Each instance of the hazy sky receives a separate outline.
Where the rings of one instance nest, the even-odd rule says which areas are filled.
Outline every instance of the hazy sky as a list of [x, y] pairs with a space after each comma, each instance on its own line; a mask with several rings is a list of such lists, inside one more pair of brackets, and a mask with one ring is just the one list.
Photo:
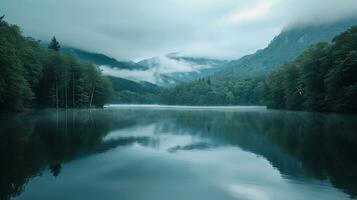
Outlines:
[[274, 36], [280, 32], [289, 23], [324, 22], [351, 16], [357, 12], [357, 0], [59, 0], [0, 0], [0, 13], [6, 14], [6, 20], [11, 23], [15, 23], [21, 26], [25, 34], [42, 40], [49, 40], [54, 34], [62, 44], [63, 44], [91, 51], [104, 53], [114, 57], [138, 60], [172, 52], [181, 52], [188, 55], [228, 59], [236, 58], [266, 46]]

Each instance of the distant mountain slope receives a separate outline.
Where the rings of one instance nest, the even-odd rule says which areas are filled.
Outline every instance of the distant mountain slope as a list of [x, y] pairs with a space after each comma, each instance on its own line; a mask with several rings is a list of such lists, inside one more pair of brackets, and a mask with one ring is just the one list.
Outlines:
[[137, 82], [126, 79], [116, 77], [108, 76], [108, 77], [112, 84], [113, 90], [117, 92], [120, 92], [125, 90], [130, 91], [135, 93], [146, 94], [144, 93], [158, 94], [161, 90], [162, 89], [158, 86], [154, 84], [147, 82]]
[[[70, 47], [63, 47], [62, 51], [70, 54], [82, 60], [87, 61], [100, 66], [107, 66], [110, 72], [105, 75], [119, 77], [123, 80], [134, 81], [139, 84], [141, 82], [149, 81], [154, 84], [165, 87], [172, 86], [185, 82], [212, 75], [218, 70], [218, 66], [224, 65], [228, 61], [205, 58], [197, 58], [185, 56], [180, 56], [179, 53], [172, 53], [162, 56], [143, 60], [137, 63], [130, 61], [117, 60], [101, 53], [94, 53]], [[145, 79], [145, 77], [154, 77], [149, 80]]]
[[291, 28], [283, 30], [279, 35], [275, 37], [267, 47], [253, 54], [245, 56], [237, 60], [234, 60], [222, 66], [219, 72], [215, 74], [218, 77], [230, 76], [241, 77], [255, 76], [267, 73], [284, 64], [294, 59], [310, 46], [320, 42], [329, 42], [338, 34], [346, 30], [350, 27], [357, 24], [357, 19], [351, 19], [333, 23], [320, 25], [308, 25]]
[[111, 81], [114, 92], [114, 95], [111, 103], [116, 104], [146, 104], [150, 103], [153, 104], [158, 103], [158, 95], [162, 90], [163, 89], [154, 84], [147, 82], [141, 81], [143, 82], [137, 82], [126, 79], [110, 76], [108, 76], [109, 80]]
[[180, 56], [179, 53], [171, 53], [164, 56], [159, 57], [155, 57], [138, 62], [138, 64], [143, 66], [156, 72], [156, 84], [166, 87], [168, 86], [172, 86], [189, 81], [195, 80], [200, 78], [205, 77], [212, 75], [218, 71], [218, 67], [228, 62], [227, 61], [207, 58], [199, 58], [184, 56]]
[[74, 48], [70, 48], [66, 47], [62, 49], [62, 51], [67, 52], [80, 59], [86, 61], [91, 62], [97, 65], [103, 65], [115, 68], [132, 70], [137, 69], [146, 69], [145, 67], [131, 61], [120, 61], [100, 53], [94, 53]]
[[[140, 98], [146, 98], [146, 95], [155, 95], [162, 91], [160, 87], [154, 84], [145, 81], [131, 80], [123, 78], [115, 77], [110, 74], [106, 74], [110, 81], [115, 94], [114, 98], [112, 103], [132, 103], [132, 101], [137, 102], [144, 101]], [[129, 61], [119, 61], [113, 58], [111, 58], [103, 54], [89, 52], [73, 48], [64, 47], [61, 51], [69, 53], [82, 60], [90, 62], [99, 66], [106, 66], [113, 69], [118, 70], [128, 70], [132, 71], [143, 70], [147, 70], [147, 68], [133, 62]], [[118, 98], [118, 94], [129, 98]]]

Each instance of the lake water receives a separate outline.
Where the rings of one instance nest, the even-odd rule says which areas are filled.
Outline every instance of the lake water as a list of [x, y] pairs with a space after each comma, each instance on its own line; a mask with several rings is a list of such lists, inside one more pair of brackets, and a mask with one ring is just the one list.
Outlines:
[[357, 192], [357, 117], [352, 115], [322, 114], [316, 113], [267, 110], [263, 107], [218, 107], [212, 108], [184, 107], [130, 106], [111, 106], [101, 110], [33, 111], [28, 113], [0, 115], [0, 199], [35, 200], [128, 200], [214, 200], [236, 199], [243, 200], [334, 200], [355, 199]]

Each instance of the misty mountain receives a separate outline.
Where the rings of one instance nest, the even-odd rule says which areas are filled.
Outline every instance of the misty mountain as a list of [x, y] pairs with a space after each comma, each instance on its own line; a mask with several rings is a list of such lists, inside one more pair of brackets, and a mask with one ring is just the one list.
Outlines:
[[95, 53], [73, 48], [66, 47], [61, 49], [63, 50], [61, 51], [69, 53], [77, 58], [82, 60], [87, 61], [100, 66], [103, 65], [113, 68], [123, 69], [132, 70], [142, 70], [146, 69], [145, 67], [138, 64], [132, 61], [118, 60], [116, 59], [100, 53]]
[[333, 38], [333, 37], [346, 30], [352, 26], [357, 25], [357, 19], [350, 19], [332, 23], [319, 25], [301, 25], [284, 29], [279, 35], [275, 37], [267, 47], [253, 54], [245, 56], [237, 60], [233, 60], [222, 66], [221, 70], [215, 75], [218, 77], [223, 77], [230, 76], [241, 77], [258, 76], [267, 73], [288, 62], [293, 60], [311, 45], [321, 42], [330, 42]]
[[155, 57], [138, 62], [138, 64], [155, 71], [155, 83], [161, 86], [167, 87], [168, 86], [172, 86], [189, 81], [195, 80], [203, 77], [207, 77], [213, 75], [219, 71], [219, 67], [227, 63], [227, 60], [222, 60], [206, 58], [198, 58], [186, 56], [182, 56], [178, 53], [171, 53], [161, 57]]
[[[101, 69], [105, 66], [114, 70], [145, 70], [148, 69], [142, 66], [138, 64], [131, 61], [127, 61], [119, 60], [112, 58], [104, 54], [98, 53], [94, 53], [74, 48], [63, 47], [62, 51], [70, 54], [81, 60], [87, 61], [96, 65], [101, 66]], [[132, 80], [127, 79], [113, 76], [109, 74], [106, 74], [111, 83], [113, 89], [116, 94], [123, 92], [127, 94], [128, 93], [132, 95], [145, 95], [150, 94], [154, 95], [158, 94], [162, 89], [158, 86], [149, 82], [144, 81]], [[115, 98], [113, 103], [119, 103], [114, 101], [116, 100]], [[123, 103], [131, 103], [129, 102], [120, 102]]]
[[228, 61], [205, 58], [197, 58], [186, 56], [180, 56], [179, 53], [172, 53], [162, 56], [155, 57], [143, 60], [137, 63], [132, 61], [118, 60], [101, 53], [94, 53], [74, 48], [65, 47], [61, 50], [70, 54], [82, 60], [90, 62], [99, 66], [107, 76], [116, 77], [124, 82], [123, 80], [127, 80], [130, 85], [134, 84], [133, 81], [137, 84], [148, 83], [165, 87], [173, 86], [182, 83], [204, 77], [210, 76], [218, 71], [218, 67], [226, 63]]

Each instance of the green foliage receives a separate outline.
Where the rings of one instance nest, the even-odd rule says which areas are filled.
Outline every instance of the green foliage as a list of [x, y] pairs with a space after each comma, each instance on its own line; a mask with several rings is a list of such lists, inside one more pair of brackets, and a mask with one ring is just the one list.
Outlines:
[[20, 29], [16, 26], [10, 25], [1, 20], [0, 25], [0, 111], [20, 111], [26, 108], [35, 107], [87, 107], [92, 105], [99, 107], [110, 101], [112, 93], [111, 85], [108, 79], [102, 75], [99, 69], [95, 66], [91, 64], [79, 61], [69, 55], [58, 52], [60, 45], [54, 37], [47, 51], [41, 48], [38, 42], [31, 38], [26, 38], [21, 35]]
[[53, 37], [48, 47], [49, 50], [53, 50], [58, 52], [60, 50], [60, 46], [58, 41], [57, 41], [55, 37]]
[[285, 99], [284, 95], [285, 91], [283, 85], [282, 85], [284, 78], [279, 70], [275, 72], [273, 72], [265, 79], [264, 84], [263, 91], [265, 102], [269, 108], [285, 108]]
[[264, 92], [265, 101], [270, 108], [284, 108], [298, 110], [302, 109], [313, 111], [353, 112], [357, 112], [357, 27], [353, 27], [335, 38], [331, 44], [321, 43], [312, 46], [295, 60], [285, 65], [281, 68], [269, 75], [264, 82]]
[[158, 86], [154, 84], [147, 82], [137, 82], [117, 77], [112, 77], [110, 76], [108, 77], [112, 85], [114, 91], [114, 95], [112, 100], [111, 103], [116, 104], [157, 104], [158, 102], [158, 95], [162, 89]]
[[[8, 25], [5, 21], [0, 21], [0, 110], [8, 109], [11, 110], [20, 110], [28, 106], [32, 103], [34, 96], [32, 89], [33, 84], [37, 81], [32, 75], [38, 73], [38, 70], [34, 69], [39, 61], [37, 58], [33, 57], [33, 52], [32, 50], [38, 47], [36, 42], [29, 38], [20, 37], [20, 31], [18, 27], [13, 25]], [[31, 57], [30, 61], [19, 57]]]
[[153, 104], [158, 103], [158, 95], [150, 93], [139, 93], [127, 90], [122, 90], [124, 91], [117, 92], [117, 91], [114, 93], [113, 102], [117, 104]]
[[212, 81], [208, 78], [209, 79], [199, 79], [199, 80], [183, 84], [173, 88], [170, 88], [165, 91], [161, 93], [160, 99], [161, 103], [165, 104], [174, 105], [254, 105], [261, 104], [261, 90], [262, 92], [261, 78], [240, 79], [236, 79], [216, 80]]

